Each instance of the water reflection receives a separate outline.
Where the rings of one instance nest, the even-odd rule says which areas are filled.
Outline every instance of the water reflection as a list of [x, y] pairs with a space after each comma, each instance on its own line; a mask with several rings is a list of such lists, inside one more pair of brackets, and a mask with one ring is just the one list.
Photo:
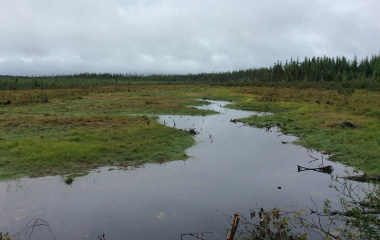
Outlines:
[[[270, 132], [231, 122], [231, 119], [246, 117], [255, 113], [224, 108], [227, 102], [214, 102], [200, 108], [218, 111], [220, 114], [203, 117], [197, 116], [161, 116], [159, 122], [182, 129], [195, 128], [197, 145], [187, 150], [192, 159], [161, 164], [149, 164], [125, 171], [108, 171], [109, 167], [104, 167], [74, 181], [70, 186], [66, 185], [60, 177], [26, 178], [19, 180], [0, 183], [0, 231], [15, 233], [24, 227], [30, 219], [39, 218], [48, 222], [57, 239], [97, 239], [98, 235], [105, 234], [106, 239], [180, 239], [181, 233], [214, 231], [223, 239], [228, 227], [228, 219], [224, 214], [233, 215], [235, 211], [247, 212], [258, 204], [265, 208], [289, 206], [304, 208], [310, 203], [310, 195], [318, 203], [329, 197], [335, 199], [336, 193], [327, 187], [331, 181], [329, 175], [311, 171], [297, 173], [297, 165], [312, 167], [319, 167], [320, 161], [309, 162], [310, 156], [321, 159], [322, 154], [291, 144], [282, 144], [294, 141], [295, 137], [282, 135], [275, 130]], [[50, 233], [44, 228], [32, 235], [32, 239], [51, 239]], [[330, 162], [323, 156], [326, 165], [332, 165], [337, 173], [345, 171], [344, 166]]]

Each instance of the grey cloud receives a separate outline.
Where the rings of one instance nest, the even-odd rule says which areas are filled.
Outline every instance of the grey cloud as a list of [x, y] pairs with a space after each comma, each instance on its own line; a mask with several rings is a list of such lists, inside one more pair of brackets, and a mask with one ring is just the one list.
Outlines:
[[380, 36], [379, 16], [377, 10], [380, 6], [377, 0], [349, 1], [304, 1], [300, 0], [284, 1], [257, 1], [243, 0], [229, 1], [225, 0], [203, 1], [198, 0], [188, 1], [160, 0], [141, 1], [39, 0], [0, 1], [0, 74], [43, 75], [81, 73], [79, 72], [190, 73], [220, 71], [268, 66], [279, 60], [284, 61], [290, 58], [320, 56], [345, 56], [351, 58], [356, 55], [360, 58], [373, 54], [379, 54], [380, 48], [377, 42]]

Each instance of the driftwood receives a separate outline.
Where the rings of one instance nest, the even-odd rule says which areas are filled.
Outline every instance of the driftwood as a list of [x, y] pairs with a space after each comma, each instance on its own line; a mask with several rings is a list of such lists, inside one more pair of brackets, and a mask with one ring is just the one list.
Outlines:
[[362, 174], [364, 175], [359, 175], [344, 177], [343, 178], [350, 180], [361, 182], [378, 181], [380, 181], [380, 175], [372, 175]]
[[233, 224], [232, 222], [231, 228], [227, 237], [227, 240], [233, 240], [239, 223], [240, 218], [238, 217], [240, 216], [239, 212], [236, 212], [234, 215], [233, 220]]
[[334, 168], [330, 165], [322, 167], [314, 168], [310, 168], [304, 167], [297, 165], [298, 169], [298, 172], [310, 170], [314, 171], [321, 172], [325, 173], [330, 174], [334, 171]]

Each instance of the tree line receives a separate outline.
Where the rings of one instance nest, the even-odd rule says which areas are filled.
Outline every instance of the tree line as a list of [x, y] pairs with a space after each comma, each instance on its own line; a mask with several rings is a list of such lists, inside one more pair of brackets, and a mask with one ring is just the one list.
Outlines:
[[323, 82], [340, 82], [361, 81], [361, 83], [368, 87], [368, 83], [380, 84], [380, 55], [374, 55], [358, 61], [356, 57], [352, 60], [349, 60], [345, 57], [314, 57], [310, 58], [306, 57], [301, 61], [298, 59], [292, 59], [283, 63], [279, 61], [271, 66], [251, 69], [212, 73], [186, 74], [147, 74], [115, 73], [85, 73], [69, 75], [35, 76], [0, 76], [0, 89], [18, 89], [41, 88], [67, 88], [97, 86], [117, 86], [133, 84], [190, 84], [194, 83], [230, 85], [247, 85], [269, 83], [284, 83], [297, 84], [297, 82], [308, 82], [312, 83]]

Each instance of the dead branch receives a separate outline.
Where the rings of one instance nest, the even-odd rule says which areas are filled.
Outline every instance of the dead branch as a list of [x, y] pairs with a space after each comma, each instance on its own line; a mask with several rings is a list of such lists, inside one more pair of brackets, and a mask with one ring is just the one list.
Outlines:
[[227, 236], [227, 240], [233, 240], [239, 223], [240, 217], [239, 219], [240, 213], [238, 212], [237, 211], [234, 215], [233, 221], [231, 227], [230, 232], [229, 230], [229, 235]]

